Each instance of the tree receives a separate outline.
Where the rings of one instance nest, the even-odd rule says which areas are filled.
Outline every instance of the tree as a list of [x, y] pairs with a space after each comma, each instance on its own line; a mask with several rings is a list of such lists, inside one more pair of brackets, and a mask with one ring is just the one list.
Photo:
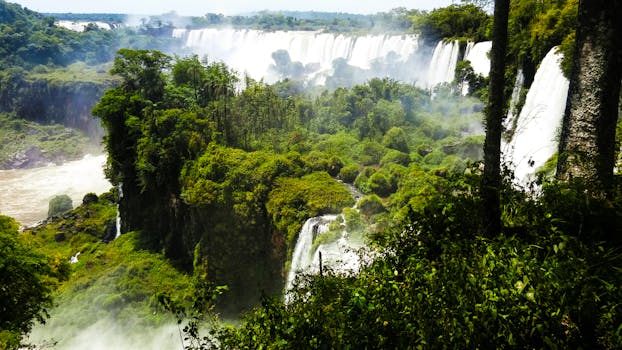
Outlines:
[[416, 14], [411, 16], [414, 30], [421, 33], [427, 43], [433, 43], [443, 38], [452, 38], [462, 37], [471, 39], [477, 41], [482, 41], [486, 36], [485, 31], [489, 18], [488, 14], [484, 10], [473, 4], [465, 4], [463, 5], [452, 5], [445, 7], [436, 9], [423, 16]]
[[113, 67], [109, 73], [118, 75], [123, 78], [122, 86], [126, 91], [131, 92], [138, 91], [142, 98], [156, 102], [162, 99], [166, 82], [164, 76], [163, 70], [169, 66], [170, 62], [170, 57], [156, 50], [142, 50], [120, 49], [115, 57]]
[[579, 15], [575, 46], [575, 60], [570, 82], [569, 94], [561, 132], [557, 170], [557, 177], [562, 180], [570, 180], [574, 178], [582, 178], [596, 196], [604, 195], [609, 191], [613, 180], [613, 169], [615, 161], [615, 133], [618, 114], [619, 93], [622, 74], [622, 3], [602, 0], [579, 1]]
[[484, 146], [484, 171], [481, 183], [481, 192], [484, 215], [484, 227], [486, 234], [490, 237], [499, 235], [501, 228], [500, 190], [501, 186], [500, 163], [500, 153], [502, 128], [502, 119], [504, 115], [504, 89], [505, 59], [507, 48], [507, 33], [509, 9], [509, 0], [495, 0], [494, 20], [492, 36], [493, 42], [491, 52], [491, 66], [488, 104], [486, 112], [486, 134]]
[[0, 215], [0, 349], [17, 349], [22, 336], [30, 331], [35, 320], [43, 322], [47, 314], [45, 309], [51, 305], [52, 299], [51, 294], [52, 290], [48, 280], [52, 270], [46, 259], [21, 243], [18, 237], [18, 224], [11, 218]]

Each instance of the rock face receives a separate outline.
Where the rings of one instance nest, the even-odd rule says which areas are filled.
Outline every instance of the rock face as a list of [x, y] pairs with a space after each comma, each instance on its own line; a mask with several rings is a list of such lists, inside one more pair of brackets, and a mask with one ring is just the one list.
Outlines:
[[602, 0], [580, 1], [579, 10], [579, 22], [575, 50], [575, 59], [560, 142], [557, 174], [560, 179], [567, 180], [578, 177], [586, 180], [595, 192], [599, 192], [608, 187], [612, 181], [615, 149], [615, 137], [622, 67], [622, 3]]
[[4, 170], [13, 169], [28, 169], [47, 166], [51, 164], [60, 165], [67, 161], [72, 160], [70, 157], [60, 153], [55, 154], [51, 154], [46, 151], [36, 146], [31, 146], [26, 149], [18, 152], [14, 154], [4, 162], [0, 162], [0, 169]]
[[103, 131], [98, 120], [91, 115], [92, 108], [99, 100], [107, 88], [112, 86], [112, 83], [103, 83], [74, 81], [62, 82], [45, 79], [29, 79], [17, 73], [10, 77], [11, 85], [0, 86], [0, 112], [14, 113], [20, 118], [46, 124], [61, 124], [67, 127], [74, 128], [82, 131], [94, 140], [99, 140], [103, 135]]
[[46, 155], [38, 147], [32, 146], [24, 151], [14, 154], [5, 164], [1, 164], [0, 167], [3, 169], [21, 169], [38, 167], [43, 166], [50, 162], [49, 160], [46, 160]]

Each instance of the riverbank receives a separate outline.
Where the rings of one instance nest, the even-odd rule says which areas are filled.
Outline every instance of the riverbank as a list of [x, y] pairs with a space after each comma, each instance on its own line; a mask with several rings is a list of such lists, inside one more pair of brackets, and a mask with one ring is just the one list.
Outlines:
[[91, 192], [98, 194], [109, 191], [112, 186], [103, 173], [107, 155], [86, 155], [82, 159], [66, 162], [60, 165], [55, 165], [26, 169], [0, 170], [0, 213], [14, 218], [23, 226], [27, 227], [35, 225], [40, 221], [46, 219], [49, 201], [56, 195], [67, 194], [72, 200], [74, 208], [80, 204], [85, 194]]

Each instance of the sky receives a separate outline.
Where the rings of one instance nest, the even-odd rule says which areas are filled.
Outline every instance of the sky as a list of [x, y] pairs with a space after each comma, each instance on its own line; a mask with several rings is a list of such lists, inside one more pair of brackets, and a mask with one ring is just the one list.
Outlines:
[[201, 16], [209, 12], [230, 15], [265, 10], [284, 10], [342, 12], [367, 14], [386, 11], [399, 7], [404, 7], [411, 9], [429, 10], [460, 2], [456, 0], [302, 0], [188, 0], [96, 0], [8, 0], [38, 12], [53, 13], [117, 13], [143, 15], [150, 15], [161, 14], [173, 11], [181, 15]]

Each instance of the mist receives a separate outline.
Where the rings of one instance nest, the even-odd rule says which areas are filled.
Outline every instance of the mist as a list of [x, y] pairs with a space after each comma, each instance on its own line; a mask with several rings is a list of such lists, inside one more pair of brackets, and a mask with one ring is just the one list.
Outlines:
[[184, 349], [183, 336], [179, 325], [172, 320], [165, 324], [157, 326], [147, 326], [139, 319], [119, 321], [111, 317], [96, 320], [92, 323], [76, 324], [70, 320], [66, 322], [57, 321], [54, 315], [48, 325], [35, 327], [26, 342], [35, 346], [39, 349], [70, 350], [80, 349], [99, 350], [108, 350], [112, 349], [125, 350], [149, 349], [154, 350]]

